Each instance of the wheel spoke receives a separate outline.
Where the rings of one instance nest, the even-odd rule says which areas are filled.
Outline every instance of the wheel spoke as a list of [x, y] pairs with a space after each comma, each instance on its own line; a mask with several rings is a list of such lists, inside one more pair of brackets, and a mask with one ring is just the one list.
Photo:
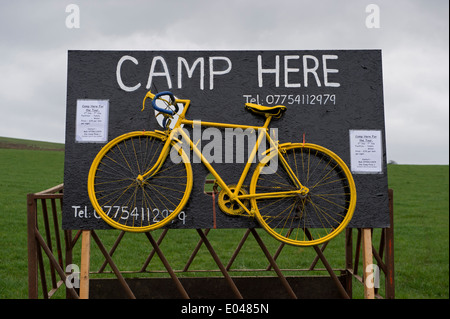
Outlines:
[[[263, 227], [278, 240], [294, 245], [305, 246], [320, 244], [336, 236], [347, 225], [351, 218], [354, 210], [356, 199], [356, 192], [353, 179], [350, 172], [344, 162], [335, 154], [319, 146], [311, 144], [291, 144], [279, 152], [303, 186], [309, 189], [309, 194], [287, 197], [281, 197], [265, 198], [261, 196], [255, 197], [252, 201], [258, 219]], [[274, 174], [260, 174], [263, 165], [269, 165], [260, 163], [255, 172], [250, 189], [250, 193], [283, 192], [295, 190], [291, 175], [280, 164]]]
[[[161, 227], [174, 218], [181, 210], [187, 201], [192, 187], [192, 171], [188, 159], [175, 164], [167, 156], [165, 161], [154, 175], [143, 181], [136, 178], [156, 165], [161, 151], [165, 143], [158, 134], [151, 132], [135, 132], [120, 137], [107, 144], [99, 153], [91, 168], [94, 172], [89, 178], [89, 189], [94, 189], [90, 194], [91, 202], [103, 219], [112, 226], [126, 231], [147, 231]], [[181, 156], [187, 156], [183, 152]]]

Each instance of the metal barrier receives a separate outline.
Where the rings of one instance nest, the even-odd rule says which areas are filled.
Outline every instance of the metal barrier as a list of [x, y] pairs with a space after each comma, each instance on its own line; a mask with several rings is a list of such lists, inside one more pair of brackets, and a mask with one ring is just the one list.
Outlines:
[[[255, 229], [247, 229], [227, 264], [223, 263], [208, 239], [209, 230], [196, 229], [200, 238], [184, 268], [179, 270], [173, 269], [159, 246], [169, 230], [164, 229], [157, 240], [150, 232], [144, 234], [153, 248], [139, 271], [119, 271], [112, 257], [126, 232], [120, 232], [111, 249], [107, 250], [95, 230], [78, 230], [73, 237], [72, 230], [62, 230], [60, 222], [63, 196], [63, 184], [41, 192], [27, 195], [28, 255], [28, 277], [29, 299], [40, 298], [38, 281], [41, 283], [41, 296], [45, 299], [52, 298], [61, 287], [66, 287], [66, 298], [106, 298], [110, 297], [141, 298], [220, 298], [220, 294], [213, 296], [204, 284], [218, 284], [215, 278], [180, 278], [177, 274], [189, 272], [191, 264], [201, 246], [205, 245], [218, 268], [211, 270], [194, 270], [198, 272], [216, 272], [222, 274], [230, 291], [221, 290], [224, 298], [258, 298], [263, 297], [248, 289], [256, 283], [261, 287], [267, 287], [265, 297], [272, 298], [270, 291], [274, 289], [274, 282], [282, 283], [276, 293], [287, 298], [352, 298], [352, 277], [362, 282], [374, 278], [365, 270], [372, 262], [372, 255], [385, 276], [385, 298], [395, 299], [393, 233], [393, 192], [389, 189], [391, 228], [381, 229], [379, 249], [375, 249], [371, 242], [373, 229], [357, 229], [356, 249], [353, 243], [353, 229], [347, 229], [345, 244], [345, 267], [341, 269], [333, 269], [323, 254], [328, 243], [313, 248], [317, 255], [307, 271], [316, 270], [316, 264], [320, 259], [329, 275], [326, 281], [316, 277], [302, 276], [285, 276], [288, 271], [302, 271], [306, 269], [281, 269], [276, 261], [285, 246], [282, 242], [273, 256]], [[232, 265], [250, 235], [254, 238], [269, 263], [267, 269], [257, 269], [233, 270]], [[148, 273], [147, 267], [155, 254], [161, 260], [170, 278], [145, 278], [141, 280], [124, 278], [123, 273]], [[73, 264], [73, 249], [81, 237], [81, 280], [80, 289], [67, 285], [71, 270], [66, 270], [67, 265]], [[90, 244], [91, 237], [106, 260], [98, 271], [89, 270]], [[271, 272], [277, 276], [270, 277], [264, 276], [247, 278], [230, 276], [235, 271]], [[103, 274], [108, 263], [118, 280], [104, 279], [89, 279], [90, 274]], [[378, 293], [377, 289], [365, 284], [364, 298], [383, 298]], [[152, 296], [144, 292], [151, 285], [158, 287], [159, 296]], [[362, 249], [364, 269], [361, 276], [357, 273]], [[168, 288], [167, 279], [176, 285], [171, 287], [172, 292], [162, 291], [162, 287]], [[114, 296], [109, 293], [119, 286], [123, 288], [114, 290]], [[204, 291], [206, 295], [201, 295], [200, 291]], [[134, 237], [139, 234], [129, 234]], [[259, 291], [264, 292], [264, 288]]]
[[[64, 235], [64, 256], [63, 254], [61, 234], [61, 229], [59, 221], [62, 209], [63, 189], [63, 184], [62, 184], [38, 193], [27, 195], [27, 220], [28, 242], [28, 285], [29, 289], [28, 294], [30, 299], [38, 299], [38, 276], [40, 279], [42, 290], [43, 298], [47, 299], [52, 297], [55, 292], [59, 289], [61, 285], [65, 285], [66, 281], [65, 265], [72, 263], [72, 250], [76, 242], [78, 237], [72, 238], [72, 232], [66, 230], [62, 231]], [[67, 288], [68, 294], [74, 298], [79, 298], [78, 294], [74, 288]], [[50, 284], [48, 282], [45, 267], [49, 267], [50, 275]], [[48, 208], [49, 201], [50, 203], [50, 215]], [[48, 259], [44, 259], [43, 251]], [[56, 207], [59, 202], [60, 210]], [[51, 224], [53, 224], [53, 236]]]

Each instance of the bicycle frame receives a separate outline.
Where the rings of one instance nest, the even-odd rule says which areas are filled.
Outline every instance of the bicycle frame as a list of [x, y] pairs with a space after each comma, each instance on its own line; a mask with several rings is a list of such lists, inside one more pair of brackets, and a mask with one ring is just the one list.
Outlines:
[[[181, 135], [184, 141], [187, 141], [193, 151], [201, 160], [203, 164], [214, 177], [221, 188], [226, 192], [230, 199], [237, 202], [249, 216], [254, 216], [253, 211], [248, 209], [242, 202], [244, 199], [284, 197], [295, 196], [305, 196], [309, 192], [308, 188], [303, 186], [298, 179], [280, 152], [278, 142], [273, 140], [269, 133], [269, 125], [273, 116], [267, 115], [263, 126], [256, 126], [210, 122], [201, 122], [201, 126], [227, 128], [253, 129], [258, 132], [258, 138], [248, 158], [243, 171], [236, 186], [233, 191], [224, 181], [208, 160], [203, 155], [201, 151], [197, 146], [184, 131], [180, 126], [187, 125], [194, 127], [198, 122], [184, 118], [190, 105], [190, 100], [176, 99], [174, 103], [180, 103], [184, 104], [184, 108], [179, 117], [173, 129], [169, 129], [162, 133], [168, 137], [154, 166], [142, 175], [139, 175], [137, 179], [142, 182], [152, 177], [160, 168], [168, 156], [173, 141], [179, 141], [175, 136]], [[276, 155], [298, 189], [293, 191], [278, 192], [251, 194], [239, 194], [245, 179], [256, 156], [256, 154], [265, 136], [271, 147], [266, 152], [271, 157]], [[149, 91], [143, 101], [143, 111], [145, 107], [145, 100], [155, 96]], [[277, 154], [273, 154], [276, 150]]]
[[[269, 134], [269, 127], [272, 117], [279, 118], [286, 110], [286, 106], [269, 107], [246, 102], [246, 109], [265, 117], [264, 124], [260, 126], [194, 121], [185, 118], [191, 101], [175, 98], [171, 92], [166, 91], [157, 94], [147, 93], [143, 103], [144, 110], [146, 98], [151, 98], [153, 109], [164, 116], [162, 124], [166, 131], [156, 130], [152, 132], [136, 131], [120, 135], [101, 148], [92, 163], [88, 177], [88, 194], [94, 208], [110, 226], [126, 231], [143, 232], [160, 228], [170, 222], [183, 210], [189, 199], [193, 186], [193, 176], [190, 156], [192, 152], [213, 176], [221, 189], [217, 197], [217, 205], [227, 215], [254, 217], [269, 234], [281, 242], [298, 246], [310, 246], [326, 242], [337, 235], [347, 226], [353, 215], [356, 203], [356, 187], [350, 171], [343, 160], [330, 150], [315, 144], [305, 143], [287, 143], [279, 144], [277, 139]], [[198, 145], [200, 141], [193, 141], [182, 125], [193, 127], [195, 136], [197, 125], [211, 127], [251, 130], [257, 138], [256, 142], [249, 150], [247, 161], [240, 177], [233, 178], [233, 184], [227, 184], [213, 167]], [[120, 214], [109, 215], [111, 207], [122, 207]], [[256, 162], [258, 150], [267, 144], [269, 149], [264, 151]], [[249, 185], [243, 185], [251, 169], [252, 173]], [[302, 185], [299, 179], [308, 186]]]

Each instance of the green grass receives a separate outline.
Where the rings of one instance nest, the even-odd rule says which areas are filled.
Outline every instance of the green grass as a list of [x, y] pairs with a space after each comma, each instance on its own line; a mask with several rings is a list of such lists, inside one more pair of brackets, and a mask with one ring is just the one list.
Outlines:
[[[412, 299], [449, 298], [449, 211], [448, 166], [390, 165], [388, 169], [389, 187], [394, 189], [395, 285], [396, 299]], [[63, 182], [63, 171], [64, 153], [59, 151], [48, 151], [0, 149], [0, 299], [11, 298], [27, 298], [27, 243], [26, 220], [26, 193], [35, 193], [59, 184]], [[144, 234], [126, 234], [113, 258], [120, 270], [139, 270], [152, 248]], [[174, 269], [182, 269], [199, 239], [195, 230], [171, 230], [162, 243], [161, 248]], [[226, 263], [246, 230], [211, 230], [208, 237], [222, 261]], [[267, 261], [251, 234], [233, 265], [233, 269], [258, 269], [267, 267]], [[282, 268], [307, 268], [315, 255], [312, 248], [289, 247], [285, 248], [277, 261]], [[333, 268], [344, 268], [344, 237], [341, 235], [329, 243], [325, 254]], [[190, 269], [218, 269], [204, 246], [202, 246]], [[118, 234], [117, 231], [97, 231], [108, 250]], [[92, 241], [91, 269], [97, 269], [103, 262], [103, 258]], [[267, 236], [261, 229], [257, 231], [273, 254], [278, 246], [278, 242]], [[148, 268], [152, 270], [164, 270], [164, 265], [154, 256]], [[354, 298], [362, 298], [362, 285], [354, 283]], [[220, 273], [202, 273], [184, 273], [183, 276], [220, 276]], [[79, 244], [74, 252], [74, 261], [79, 262], [80, 248]], [[247, 275], [247, 272], [233, 272], [233, 275]], [[152, 234], [157, 239], [161, 231], [156, 231]], [[145, 276], [169, 276], [150, 273]], [[303, 274], [286, 272], [286, 276]], [[269, 275], [265, 273], [250, 273], [252, 274]], [[324, 268], [319, 262], [318, 267]]]
[[449, 298], [449, 166], [421, 166], [395, 165], [388, 168], [389, 185], [394, 191], [394, 215], [395, 273], [397, 281], [396, 294], [397, 298]]
[[39, 141], [26, 140], [13, 138], [4, 137], [0, 137], [0, 148], [26, 149], [41, 150], [53, 150], [64, 151], [64, 144], [58, 143], [47, 142]]

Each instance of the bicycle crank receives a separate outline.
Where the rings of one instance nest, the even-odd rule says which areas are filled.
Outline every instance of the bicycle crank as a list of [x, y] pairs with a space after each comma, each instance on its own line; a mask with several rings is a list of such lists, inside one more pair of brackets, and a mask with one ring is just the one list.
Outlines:
[[[236, 201], [231, 198], [230, 197], [225, 190], [221, 190], [218, 196], [218, 203], [221, 210], [225, 213], [229, 215], [240, 215], [244, 214], [245, 211], [243, 207]], [[247, 195], [248, 194], [246, 190], [242, 188], [238, 192], [237, 196], [243, 195]], [[245, 207], [249, 208], [249, 200], [247, 199], [243, 200], [240, 201], [245, 205]], [[233, 193], [236, 189], [236, 185], [228, 185], [229, 188]]]

